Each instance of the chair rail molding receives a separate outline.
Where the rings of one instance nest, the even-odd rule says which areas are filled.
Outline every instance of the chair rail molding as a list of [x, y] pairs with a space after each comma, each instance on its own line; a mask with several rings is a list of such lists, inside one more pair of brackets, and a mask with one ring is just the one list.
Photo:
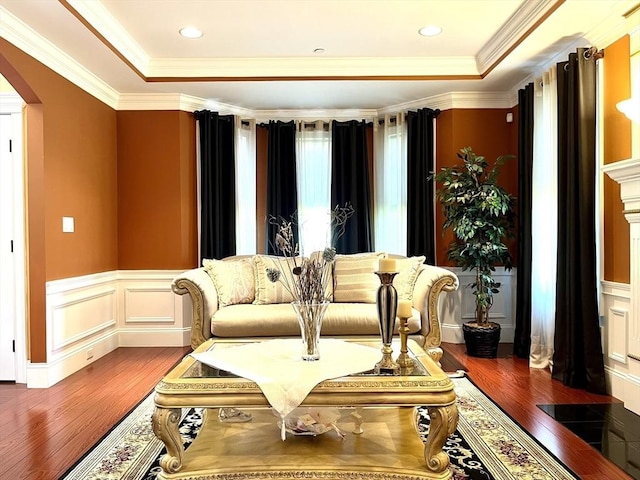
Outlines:
[[[624, 324], [626, 337], [618, 338], [622, 333], [608, 332], [608, 337], [615, 333], [615, 339], [607, 338], [609, 342], [623, 342], [626, 338], [626, 345], [622, 346], [616, 343], [617, 348], [611, 360], [618, 358], [624, 351], [628, 368], [626, 378], [613, 395], [623, 400], [625, 407], [640, 415], [640, 268], [636, 267], [640, 264], [640, 158], [633, 158], [609, 164], [603, 166], [602, 170], [614, 180], [620, 184], [620, 194], [624, 207], [623, 213], [630, 225], [630, 289], [628, 311], [616, 306], [611, 312], [616, 324]], [[617, 387], [612, 381], [612, 388]]]

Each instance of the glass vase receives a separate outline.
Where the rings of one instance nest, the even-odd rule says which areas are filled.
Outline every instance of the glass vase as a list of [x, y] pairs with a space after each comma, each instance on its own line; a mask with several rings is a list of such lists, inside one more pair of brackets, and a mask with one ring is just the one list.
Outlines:
[[292, 305], [296, 313], [301, 333], [302, 345], [302, 359], [305, 361], [315, 361], [320, 359], [319, 344], [320, 334], [323, 318], [329, 302], [320, 302], [316, 303], [293, 301]]

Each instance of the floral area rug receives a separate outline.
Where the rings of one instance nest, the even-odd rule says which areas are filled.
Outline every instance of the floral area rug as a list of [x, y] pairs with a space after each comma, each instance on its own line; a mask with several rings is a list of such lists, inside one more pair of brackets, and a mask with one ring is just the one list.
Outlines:
[[[574, 475], [534, 439], [514, 422], [466, 378], [452, 378], [458, 399], [459, 421], [457, 430], [448, 439], [444, 447], [450, 458], [453, 479], [520, 480], [524, 479], [551, 480], [576, 479]], [[165, 452], [164, 445], [152, 434], [151, 417], [154, 407], [152, 393], [128, 415], [100, 442], [85, 455], [61, 480], [155, 480], [160, 469], [158, 460]], [[186, 449], [196, 435], [202, 423], [202, 409], [184, 409], [180, 427]], [[418, 407], [418, 428], [423, 441], [429, 430], [429, 417], [426, 408]]]

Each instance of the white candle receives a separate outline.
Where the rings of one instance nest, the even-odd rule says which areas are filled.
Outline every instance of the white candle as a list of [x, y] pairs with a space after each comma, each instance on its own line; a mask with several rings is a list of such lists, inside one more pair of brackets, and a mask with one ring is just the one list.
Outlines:
[[381, 272], [396, 272], [396, 260], [394, 259], [381, 259], [379, 260], [379, 264], [378, 271]]
[[397, 316], [399, 317], [406, 318], [410, 318], [412, 315], [412, 311], [411, 302], [408, 300], [399, 300], [398, 303], [397, 312]]

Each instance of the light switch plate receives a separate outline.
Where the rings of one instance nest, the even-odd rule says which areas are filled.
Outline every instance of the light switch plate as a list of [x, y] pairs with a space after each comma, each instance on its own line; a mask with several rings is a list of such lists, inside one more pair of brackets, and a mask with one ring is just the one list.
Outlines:
[[62, 217], [62, 229], [63, 233], [73, 233], [74, 231], [74, 217]]

